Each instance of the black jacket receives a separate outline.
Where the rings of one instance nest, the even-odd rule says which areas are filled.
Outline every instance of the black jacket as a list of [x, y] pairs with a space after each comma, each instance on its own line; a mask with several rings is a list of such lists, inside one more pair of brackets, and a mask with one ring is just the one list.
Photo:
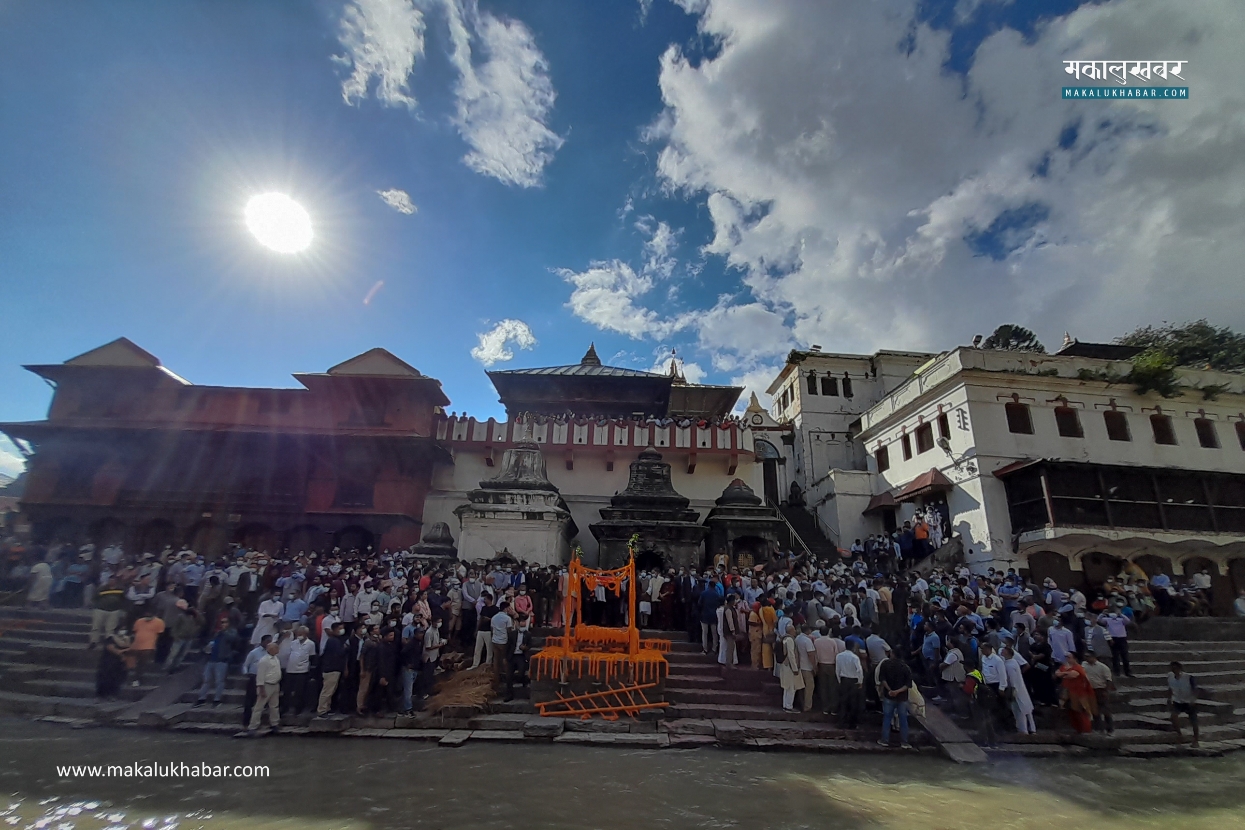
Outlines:
[[329, 636], [326, 641], [324, 649], [320, 659], [320, 667], [322, 672], [344, 672], [346, 665], [346, 648], [340, 637]]

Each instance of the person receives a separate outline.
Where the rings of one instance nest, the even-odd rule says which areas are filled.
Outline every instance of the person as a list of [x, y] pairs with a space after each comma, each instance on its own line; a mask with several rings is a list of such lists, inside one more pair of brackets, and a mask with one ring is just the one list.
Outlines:
[[27, 605], [36, 608], [48, 608], [51, 591], [54, 581], [54, 576], [50, 565], [45, 561], [38, 561], [30, 569], [28, 577], [30, 582], [26, 600]]
[[510, 612], [510, 604], [504, 600], [499, 606], [499, 611], [490, 619], [492, 649], [496, 679], [501, 682], [506, 682], [510, 663], [505, 647], [508, 640], [510, 631], [514, 626], [514, 621]]
[[257, 614], [258, 618], [253, 631], [251, 641], [252, 645], [258, 645], [264, 636], [269, 636], [275, 639], [277, 624], [284, 610], [284, 604], [266, 593], [263, 600], [259, 605]]
[[1197, 685], [1194, 677], [1184, 672], [1182, 665], [1178, 660], [1170, 663], [1170, 672], [1167, 678], [1168, 693], [1167, 700], [1173, 730], [1176, 734], [1177, 743], [1183, 743], [1183, 736], [1179, 723], [1179, 716], [1182, 712], [1188, 716], [1192, 732], [1192, 748], [1199, 747], [1199, 734], [1197, 700]]
[[718, 593], [716, 582], [711, 582], [704, 587], [699, 599], [699, 616], [702, 639], [702, 647], [705, 654], [716, 654], [719, 645], [718, 641], [719, 633], [717, 625], [717, 611], [723, 600], [722, 594]]
[[321, 687], [316, 712], [317, 717], [324, 717], [332, 708], [335, 693], [345, 668], [346, 650], [342, 640], [345, 625], [340, 621], [336, 621], [330, 627], [322, 649], [320, 664], [321, 674]]
[[813, 641], [817, 664], [815, 686], [821, 700], [821, 710], [824, 715], [833, 715], [838, 708], [839, 687], [836, 671], [836, 660], [839, 653], [846, 649], [845, 643], [835, 635], [819, 636]]
[[220, 621], [217, 630], [205, 649], [206, 658], [203, 669], [201, 687], [198, 694], [197, 705], [205, 704], [210, 691], [214, 693], [213, 706], [218, 706], [222, 703], [229, 661], [234, 651], [237, 636], [227, 616]]
[[852, 647], [848, 647], [836, 656], [835, 671], [839, 686], [840, 725], [844, 728], [855, 728], [859, 723], [863, 709], [862, 683], [864, 674], [862, 664], [856, 649]]
[[[428, 627], [423, 636], [423, 660], [419, 682], [421, 699], [428, 698], [433, 688], [435, 674], [439, 664], [441, 650], [446, 644], [440, 633], [441, 620], [434, 620]], [[503, 611], [495, 616], [508, 616]], [[496, 651], [505, 651], [502, 647]]]
[[279, 648], [276, 643], [270, 641], [267, 646], [265, 656], [258, 661], [256, 671], [257, 698], [254, 710], [248, 726], [248, 732], [252, 735], [256, 734], [266, 708], [268, 712], [271, 730], [276, 733], [280, 728], [280, 697], [282, 672], [278, 656]]
[[272, 642], [272, 635], [265, 635], [259, 644], [252, 648], [243, 662], [243, 673], [247, 683], [245, 691], [242, 723], [245, 728], [249, 725], [254, 706], [257, 699], [258, 691], [256, 681], [256, 675], [259, 660], [267, 654], [268, 645]]
[[1056, 670], [1055, 677], [1060, 680], [1067, 700], [1070, 721], [1077, 732], [1084, 734], [1092, 731], [1093, 720], [1097, 715], [1097, 698], [1084, 669], [1080, 664], [1073, 652], [1065, 655], [1063, 664]]
[[901, 748], [911, 749], [908, 739], [908, 697], [912, 682], [912, 674], [910, 668], [903, 662], [888, 652], [887, 656], [878, 666], [879, 696], [882, 702], [882, 733], [878, 745], [889, 746], [892, 719], [898, 715]]
[[515, 627], [510, 630], [505, 649], [510, 661], [510, 665], [507, 674], [504, 700], [508, 702], [514, 699], [514, 685], [527, 685], [527, 671], [530, 647], [530, 619], [528, 614], [519, 612]]
[[137, 687], [141, 685], [144, 677], [144, 669], [153, 663], [156, 651], [156, 643], [159, 636], [165, 629], [164, 621], [155, 616], [152, 608], [149, 604], [144, 606], [141, 617], [135, 621], [133, 628], [134, 632], [132, 650], [135, 662], [135, 678], [132, 682], [132, 686]]
[[751, 668], [755, 670], [762, 668], [762, 646], [763, 626], [760, 612], [762, 605], [758, 602], [753, 602], [747, 617], [747, 628], [749, 643], [749, 651]]
[[934, 620], [925, 620], [924, 625], [924, 636], [921, 643], [921, 654], [928, 685], [934, 689], [935, 693], [931, 700], [936, 702], [941, 699], [938, 694], [939, 682], [938, 668], [941, 664], [941, 643]]
[[1023, 667], [1020, 658], [1011, 645], [1005, 645], [1001, 651], [1008, 682], [1006, 696], [1010, 701], [1010, 706], [1016, 725], [1017, 732], [1021, 734], [1035, 734], [1037, 730], [1033, 714], [1034, 707], [1023, 677]]
[[123, 685], [128, 670], [126, 659], [131, 643], [130, 639], [122, 628], [110, 634], [105, 641], [96, 672], [96, 696], [105, 699], [114, 697]]
[[296, 716], [301, 714], [305, 705], [306, 693], [311, 666], [311, 659], [316, 653], [315, 643], [309, 638], [309, 629], [305, 626], [299, 626], [295, 632], [295, 636], [289, 647], [286, 665], [282, 678], [284, 697], [282, 709], [291, 712]]
[[1057, 665], [1063, 663], [1067, 654], [1071, 653], [1075, 655], [1076, 651], [1075, 637], [1072, 631], [1065, 627], [1062, 618], [1056, 617], [1052, 626], [1048, 631], [1048, 641], [1051, 647], [1052, 658]]
[[179, 670], [184, 659], [194, 641], [199, 636], [200, 624], [195, 609], [190, 606], [185, 599], [177, 599], [175, 606], [175, 611], [170, 628], [172, 639], [171, 645], [163, 667], [169, 675]]
[[110, 638], [120, 623], [125, 602], [124, 591], [115, 575], [110, 575], [104, 585], [99, 588], [95, 594], [92, 615], [91, 629], [89, 635], [89, 648], [96, 648], [101, 637]]
[[803, 683], [803, 692], [802, 711], [807, 712], [812, 711], [815, 688], [815, 674], [817, 663], [817, 657], [812, 634], [812, 626], [806, 623], [801, 627], [799, 635], [794, 640], [798, 656], [799, 669]]
[[1108, 641], [1112, 657], [1112, 670], [1117, 676], [1121, 674], [1128, 677], [1133, 677], [1129, 660], [1128, 641], [1128, 626], [1136, 627], [1136, 623], [1122, 613], [1118, 605], [1113, 610], [1103, 616], [1107, 631]]
[[1104, 663], [1100, 661], [1096, 651], [1089, 651], [1086, 655], [1086, 660], [1083, 665], [1083, 669], [1095, 694], [1098, 713], [1094, 716], [1093, 725], [1095, 729], [1101, 727], [1106, 734], [1113, 735], [1114, 729], [1113, 720], [1109, 704], [1109, 692], [1115, 689], [1111, 669]]
[[976, 690], [976, 699], [979, 705], [978, 714], [981, 728], [988, 746], [997, 746], [996, 720], [1000, 703], [1009, 687], [1005, 663], [1002, 658], [993, 651], [989, 641], [980, 643], [980, 657], [979, 668], [981, 680]]
[[732, 667], [738, 662], [737, 651], [739, 643], [738, 617], [736, 606], [739, 596], [733, 593], [727, 596], [724, 603], [718, 606], [716, 613], [716, 623], [719, 634], [718, 640], [717, 661], [721, 666]]
[[792, 713], [796, 711], [794, 707], [795, 692], [804, 688], [804, 683], [800, 668], [800, 659], [795, 642], [795, 637], [788, 635], [781, 640], [782, 648], [782, 658], [779, 664], [779, 678], [783, 693], [782, 705], [785, 712]]

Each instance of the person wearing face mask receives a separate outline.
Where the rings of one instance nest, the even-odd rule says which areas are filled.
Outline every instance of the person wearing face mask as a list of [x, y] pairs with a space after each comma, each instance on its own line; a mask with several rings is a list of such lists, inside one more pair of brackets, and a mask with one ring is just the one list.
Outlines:
[[283, 711], [300, 715], [304, 709], [311, 666], [311, 659], [316, 653], [316, 646], [309, 636], [309, 629], [305, 626], [300, 626], [296, 629], [294, 639], [290, 644], [283, 678]]
[[530, 645], [530, 616], [525, 613], [518, 613], [515, 626], [509, 632], [505, 649], [510, 663], [505, 680], [505, 701], [511, 701], [514, 697], [514, 685], [528, 685], [528, 668]]
[[477, 603], [484, 588], [473, 569], [467, 572], [467, 578], [460, 588], [462, 605], [461, 632], [461, 640], [464, 645], [471, 645], [475, 638], [477, 627]]
[[371, 602], [370, 606], [370, 610], [365, 620], [368, 626], [378, 626], [382, 623], [384, 616], [381, 609], [380, 601], [376, 600]]
[[513, 599], [512, 606], [515, 614], [521, 614], [531, 616], [533, 609], [533, 604], [532, 599], [527, 592], [528, 589], [526, 583], [518, 585], [518, 593]]
[[1068, 653], [1076, 653], [1075, 641], [1072, 631], [1065, 627], [1062, 618], [1056, 618], [1054, 623], [1047, 633], [1053, 659], [1056, 665], [1062, 664]]

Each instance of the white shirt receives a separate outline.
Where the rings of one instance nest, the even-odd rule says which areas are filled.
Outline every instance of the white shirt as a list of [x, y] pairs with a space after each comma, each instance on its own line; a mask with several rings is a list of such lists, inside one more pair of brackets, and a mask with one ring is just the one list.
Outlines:
[[277, 656], [270, 654], [267, 654], [258, 661], [256, 675], [256, 682], [257, 686], [262, 686], [266, 684], [276, 684], [280, 682], [282, 675], [282, 670]]
[[1000, 690], [1006, 689], [1008, 685], [1005, 661], [997, 654], [993, 653], [989, 655], [981, 657], [981, 671], [984, 681], [990, 685], [997, 684]]
[[858, 656], [853, 651], [847, 650], [837, 655], [835, 659], [835, 671], [837, 679], [853, 678], [859, 681], [863, 680], [863, 668]]
[[491, 641], [495, 644], [504, 644], [507, 642], [509, 630], [513, 627], [514, 623], [507, 613], [503, 612], [499, 612], [491, 618]]
[[310, 659], [316, 652], [315, 643], [309, 638], [303, 641], [295, 638], [291, 644], [286, 666], [286, 671], [291, 674], [300, 674], [307, 673], [310, 668]]
[[801, 633], [794, 640], [799, 657], [799, 667], [801, 671], [815, 671], [816, 667], [815, 649], [812, 638], [805, 634]]

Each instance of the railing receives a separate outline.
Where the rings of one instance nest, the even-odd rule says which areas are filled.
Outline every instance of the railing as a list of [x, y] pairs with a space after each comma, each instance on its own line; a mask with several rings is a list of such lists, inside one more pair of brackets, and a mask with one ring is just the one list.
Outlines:
[[778, 516], [787, 528], [789, 534], [793, 541], [797, 542], [809, 559], [813, 559], [813, 554], [810, 548], [804, 541], [798, 532], [790, 522], [782, 511], [780, 505], [772, 499], [766, 500], [770, 506], [774, 508]]

